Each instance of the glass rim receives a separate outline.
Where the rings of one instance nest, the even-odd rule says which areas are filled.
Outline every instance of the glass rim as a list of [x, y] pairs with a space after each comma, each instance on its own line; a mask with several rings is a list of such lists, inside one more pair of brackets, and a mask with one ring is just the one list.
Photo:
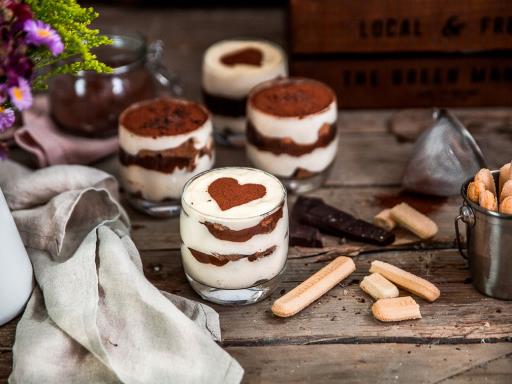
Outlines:
[[134, 59], [127, 64], [113, 67], [111, 72], [105, 73], [99, 73], [88, 71], [81, 71], [75, 74], [76, 77], [83, 77], [91, 73], [97, 76], [111, 76], [126, 73], [140, 66], [145, 63], [148, 50], [148, 41], [145, 35], [139, 31], [131, 30], [127, 30], [114, 26], [100, 28], [100, 34], [106, 36], [112, 40], [113, 44], [100, 46], [106, 48], [114, 48], [123, 47], [123, 44], [116, 44], [116, 42], [125, 42], [129, 39], [136, 41], [139, 45], [139, 46], [129, 50], [134, 54]]
[[[228, 222], [236, 222], [249, 220], [267, 216], [275, 212], [282, 207], [283, 207], [287, 200], [287, 191], [284, 185], [277, 177], [266, 171], [257, 168], [242, 166], [227, 166], [223, 167], [219, 167], [210, 169], [197, 174], [188, 180], [183, 187], [180, 200], [181, 200], [182, 212], [188, 214], [186, 208], [197, 213], [206, 218], [210, 218], [217, 222], [221, 221]], [[241, 217], [225, 217], [216, 215], [206, 214], [187, 203], [184, 198], [186, 189], [188, 188], [191, 183], [205, 174], [216, 171], [230, 169], [234, 168], [239, 169], [245, 169], [263, 173], [277, 181], [279, 184], [283, 193], [281, 198], [276, 206], [269, 210], [257, 215]]]

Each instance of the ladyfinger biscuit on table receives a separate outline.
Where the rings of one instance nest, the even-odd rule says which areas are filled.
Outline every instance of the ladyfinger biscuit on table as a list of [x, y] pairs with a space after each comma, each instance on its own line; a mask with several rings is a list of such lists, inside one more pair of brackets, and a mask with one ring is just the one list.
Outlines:
[[512, 179], [508, 180], [504, 183], [504, 184], [499, 195], [499, 199], [500, 203], [506, 198], [512, 196]]
[[399, 297], [399, 290], [395, 285], [378, 273], [371, 273], [373, 274], [364, 277], [360, 284], [360, 288], [375, 299], [390, 298]]
[[321, 269], [299, 285], [283, 296], [276, 300], [272, 306], [272, 311], [276, 316], [283, 317], [289, 317], [299, 312], [324, 294], [357, 269], [352, 259], [344, 256], [340, 256]]
[[506, 182], [507, 181], [512, 179], [512, 162], [506, 164], [500, 168], [499, 183], [499, 190], [501, 191], [503, 187]]
[[372, 313], [376, 319], [385, 322], [409, 320], [421, 318], [420, 308], [413, 298], [409, 296], [403, 297], [389, 298], [381, 299], [374, 303], [372, 307]]
[[479, 201], [479, 205], [482, 207], [491, 211], [497, 211], [498, 208], [496, 196], [491, 192], [487, 190], [480, 194]]
[[427, 239], [436, 235], [438, 231], [438, 228], [435, 222], [415, 209], [405, 203], [401, 203], [392, 208], [390, 213], [393, 220], [397, 222], [401, 226], [412, 232], [422, 239]]
[[435, 301], [440, 295], [440, 291], [436, 286], [428, 281], [401, 269], [391, 264], [379, 261], [372, 261], [370, 272], [375, 273], [379, 273], [387, 279], [406, 290], [431, 302]]
[[470, 200], [478, 204], [479, 204], [479, 200], [480, 194], [484, 192], [486, 189], [484, 184], [480, 181], [474, 181], [469, 183], [467, 190], [467, 195]]
[[474, 181], [480, 181], [485, 184], [486, 190], [491, 191], [495, 196], [496, 194], [496, 188], [495, 184], [494, 179], [490, 170], [486, 168], [482, 168], [474, 177]]
[[391, 218], [391, 209], [384, 209], [376, 215], [373, 219], [373, 224], [374, 224], [388, 231], [392, 230], [396, 227], [397, 223]]
[[499, 212], [503, 214], [508, 214], [512, 215], [512, 197], [506, 197], [500, 204], [500, 208]]

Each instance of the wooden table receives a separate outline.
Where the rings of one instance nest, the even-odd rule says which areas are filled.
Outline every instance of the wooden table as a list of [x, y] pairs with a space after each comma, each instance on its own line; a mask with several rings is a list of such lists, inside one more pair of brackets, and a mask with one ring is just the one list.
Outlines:
[[[428, 122], [428, 111], [359, 111], [340, 113], [340, 145], [335, 167], [325, 186], [309, 195], [323, 197], [327, 202], [367, 220], [383, 208], [404, 200], [427, 214], [439, 224], [439, 234], [430, 242], [411, 242], [379, 248], [326, 237], [324, 249], [291, 248], [283, 283], [271, 297], [258, 304], [236, 308], [211, 305], [219, 312], [223, 337], [222, 346], [237, 359], [245, 369], [244, 382], [252, 383], [316, 382], [320, 383], [341, 382], [357, 383], [378, 382], [453, 383], [512, 382], [512, 302], [500, 301], [483, 296], [472, 287], [466, 263], [455, 250], [453, 222], [462, 198], [423, 198], [400, 193], [400, 175], [413, 147], [413, 140]], [[114, 22], [142, 29], [151, 36], [163, 38], [168, 48], [167, 62], [180, 73], [192, 99], [199, 95], [199, 63], [201, 53], [208, 44], [221, 38], [239, 35], [251, 35], [283, 42], [283, 12], [277, 9], [225, 10], [120, 9], [102, 6], [103, 24]], [[372, 300], [358, 288], [358, 283], [366, 275], [372, 260], [387, 261], [428, 279], [438, 285], [442, 293], [439, 300], [430, 304], [418, 299], [423, 317], [419, 320], [387, 324], [376, 321], [370, 311]], [[180, 261], [178, 219], [154, 220], [128, 209], [133, 223], [132, 236], [141, 253], [146, 277], [160, 289], [198, 300], [186, 281]], [[270, 311], [271, 303], [340, 254], [353, 256], [357, 271], [304, 311], [289, 319], [275, 318]], [[455, 110], [472, 131], [494, 168], [512, 158], [512, 111], [499, 109], [473, 110]], [[0, 328], [0, 380], [5, 380], [10, 372], [16, 320]], [[243, 151], [218, 148], [218, 165], [247, 165]], [[115, 172], [115, 161], [110, 159], [99, 166]]]

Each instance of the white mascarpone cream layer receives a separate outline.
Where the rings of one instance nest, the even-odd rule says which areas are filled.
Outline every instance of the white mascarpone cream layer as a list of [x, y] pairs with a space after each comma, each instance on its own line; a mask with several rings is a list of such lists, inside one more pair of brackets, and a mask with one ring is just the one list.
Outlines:
[[191, 172], [186, 169], [176, 169], [170, 174], [144, 168], [137, 165], [124, 166], [120, 164], [120, 171], [122, 178], [124, 187], [131, 193], [140, 193], [144, 199], [155, 201], [160, 201], [166, 199], [176, 199], [180, 197], [184, 186], [189, 179], [198, 174], [212, 168], [215, 158], [205, 155], [201, 157], [198, 157], [194, 160], [196, 165], [195, 169]]
[[[281, 244], [285, 240], [288, 230], [288, 212], [286, 203], [283, 208], [282, 216], [277, 222], [276, 226], [271, 232], [256, 234], [247, 241], [237, 242], [219, 239], [209, 232], [208, 228], [203, 223], [206, 221], [198, 221], [196, 216], [190, 216], [184, 212], [180, 217], [180, 229], [182, 241], [190, 248], [206, 253], [239, 254], [253, 254], [257, 252], [261, 252], [277, 244]], [[253, 227], [248, 223], [244, 223], [245, 228]], [[255, 225], [265, 218], [261, 217]], [[230, 226], [232, 223], [225, 223]]]
[[328, 167], [335, 158], [338, 148], [338, 138], [336, 137], [328, 146], [316, 148], [312, 152], [299, 156], [293, 156], [286, 154], [282, 154], [276, 155], [271, 152], [261, 150], [250, 144], [246, 145], [247, 156], [254, 165], [271, 173], [281, 177], [290, 177], [296, 172], [297, 168], [301, 168], [310, 172], [319, 173]]
[[192, 138], [194, 142], [194, 147], [198, 149], [202, 148], [208, 144], [212, 133], [212, 125], [211, 120], [209, 117], [202, 125], [193, 131], [182, 134], [161, 136], [156, 137], [144, 136], [138, 135], [127, 129], [122, 125], [119, 126], [119, 145], [127, 153], [135, 156], [142, 150], [161, 151], [178, 147], [187, 141]]
[[323, 110], [306, 116], [296, 117], [284, 117], [272, 115], [264, 112], [256, 108], [249, 102], [247, 112], [248, 119], [254, 127], [261, 135], [274, 138], [291, 138], [296, 144], [312, 144], [318, 140], [318, 133], [322, 126], [326, 123], [330, 125], [335, 124], [337, 119], [337, 104], [334, 100]]
[[[285, 55], [282, 49], [276, 45], [272, 43], [264, 41], [238, 40], [223, 40], [209, 47], [203, 56], [202, 83], [203, 89], [210, 94], [239, 99], [245, 97], [253, 87], [262, 82], [281, 76], [287, 76], [287, 64]], [[231, 66], [224, 65], [221, 60], [222, 56], [247, 48], [255, 48], [261, 51], [263, 56], [261, 66], [257, 66], [244, 64], [238, 64]]]
[[182, 259], [186, 273], [195, 280], [211, 287], [226, 289], [240, 289], [250, 287], [262, 280], [269, 280], [273, 278], [281, 272], [286, 262], [288, 250], [288, 242], [280, 242], [272, 254], [250, 262], [247, 258], [227, 263], [219, 267], [212, 264], [201, 263], [193, 256], [184, 243], [181, 248]]

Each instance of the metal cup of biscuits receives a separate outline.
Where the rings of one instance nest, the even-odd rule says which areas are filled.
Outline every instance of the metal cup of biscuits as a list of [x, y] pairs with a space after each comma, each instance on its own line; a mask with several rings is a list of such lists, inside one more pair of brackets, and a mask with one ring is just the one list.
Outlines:
[[[512, 300], [512, 242], [512, 197], [507, 196], [506, 182], [512, 179], [511, 165], [505, 165], [499, 170], [491, 171], [483, 169], [476, 174], [474, 178], [469, 179], [462, 185], [461, 192], [463, 203], [460, 209], [460, 213], [455, 220], [456, 238], [460, 254], [468, 260], [470, 271], [475, 288], [486, 295], [503, 300]], [[464, 249], [460, 234], [459, 225], [461, 221], [466, 225], [466, 249]]]

